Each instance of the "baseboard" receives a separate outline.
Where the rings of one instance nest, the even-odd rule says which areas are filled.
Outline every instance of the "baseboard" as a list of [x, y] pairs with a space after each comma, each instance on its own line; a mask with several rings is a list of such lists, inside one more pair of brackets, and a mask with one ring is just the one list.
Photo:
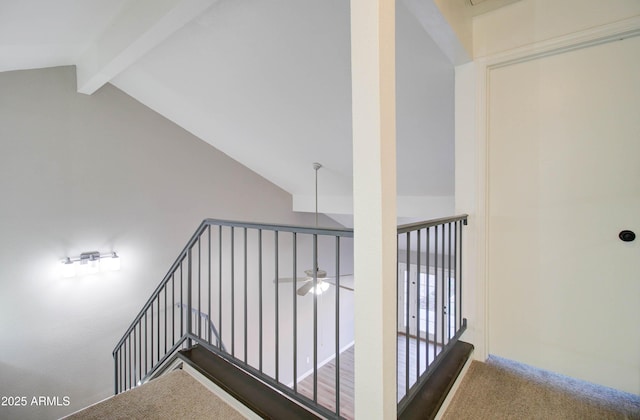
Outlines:
[[[297, 384], [303, 380], [307, 377], [313, 374], [314, 369], [312, 368], [297, 377]], [[317, 368], [318, 370], [325, 365], [330, 362], [335, 358], [335, 355], [332, 355], [327, 358], [319, 363]], [[348, 349], [354, 346], [354, 340], [340, 349], [340, 354], [341, 354]], [[293, 382], [287, 385], [291, 388], [293, 388]]]

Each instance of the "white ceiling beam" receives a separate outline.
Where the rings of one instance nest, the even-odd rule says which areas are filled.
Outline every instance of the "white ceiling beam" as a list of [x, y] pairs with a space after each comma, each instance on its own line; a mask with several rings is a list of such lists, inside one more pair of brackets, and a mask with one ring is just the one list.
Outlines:
[[78, 92], [90, 95], [138, 60], [148, 52], [186, 24], [201, 14], [218, 0], [136, 0], [129, 3], [102, 34], [82, 55], [77, 63], [77, 88]]
[[[454, 196], [397, 196], [397, 217], [417, 218], [423, 220], [451, 215], [454, 211]], [[318, 198], [318, 212], [326, 214], [332, 214], [353, 215], [353, 196], [320, 195]], [[300, 195], [294, 194], [292, 197], [292, 205], [293, 211], [300, 212], [315, 212], [315, 197], [310, 195]]]

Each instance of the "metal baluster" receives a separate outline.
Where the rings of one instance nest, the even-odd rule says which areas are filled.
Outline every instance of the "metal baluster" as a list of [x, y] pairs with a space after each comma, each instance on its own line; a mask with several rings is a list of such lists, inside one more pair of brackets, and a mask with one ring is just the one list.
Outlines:
[[318, 342], [317, 331], [318, 333], [317, 316], [317, 296], [318, 298], [317, 289], [318, 278], [317, 274], [318, 264], [317, 252], [318, 248], [317, 239], [317, 234], [313, 234], [313, 289], [315, 292], [313, 295], [313, 339], [314, 343], [313, 352], [313, 361], [314, 365], [313, 374], [313, 401], [317, 403], [317, 386], [318, 378], [317, 374], [318, 356], [317, 352]]
[[262, 229], [258, 229], [258, 266], [259, 298], [259, 310], [258, 308], [259, 316], [259, 370], [262, 374], [263, 362], [263, 322], [262, 318], [263, 314], [263, 294], [262, 277], [263, 273], [262, 260]]
[[126, 367], [126, 338], [122, 345], [121, 354], [121, 370], [122, 384], [122, 388], [123, 390], [127, 390], [127, 386]]
[[130, 364], [131, 358], [131, 339], [130, 334], [125, 341], [125, 350], [126, 354], [124, 366], [125, 374], [125, 385], [129, 390], [131, 387], [131, 369]]
[[184, 290], [183, 281], [183, 274], [182, 261], [180, 264], [180, 336], [181, 338], [184, 334], [184, 305], [183, 288]]
[[294, 392], [297, 392], [297, 321], [297, 248], [297, 235], [294, 231], [292, 234], [292, 257], [293, 265], [292, 269], [293, 275], [292, 299], [293, 305], [293, 318], [292, 316], [293, 324], [293, 388]]
[[121, 380], [122, 384], [121, 386], [122, 390], [126, 390], [126, 372], [125, 368], [126, 358], [126, 347], [122, 346], [121, 353], [120, 365], [121, 369]]
[[152, 368], [154, 363], [153, 357], [154, 353], [154, 327], [153, 304], [153, 300], [150, 306], [150, 322], [151, 326], [150, 331], [151, 355], [150, 368]]
[[130, 346], [130, 357], [129, 361], [130, 379], [131, 385], [130, 383], [130, 388], [134, 388], [136, 385], [135, 377], [136, 373], [135, 364], [136, 355], [135, 340], [135, 328], [129, 336]]
[[247, 229], [245, 226], [244, 231], [244, 362], [247, 363], [247, 353], [248, 348], [247, 344], [248, 338], [247, 332], [248, 328], [247, 315], [247, 283], [248, 279], [247, 268], [248, 267], [247, 260]]
[[136, 342], [136, 331], [134, 327], [133, 332], [133, 354], [132, 352], [133, 359], [132, 363], [133, 379], [134, 388], [135, 387], [137, 383], [137, 374], [138, 370], [136, 367], [136, 357], [137, 353]]
[[201, 269], [202, 265], [201, 260], [201, 236], [199, 236], [197, 241], [198, 247], [198, 306], [197, 329], [198, 332], [197, 335], [200, 339], [202, 336], [202, 322], [201, 299]]
[[[400, 287], [404, 279], [401, 280], [400, 269], [400, 255], [399, 251], [398, 252], [396, 267], [396, 292], [397, 296], [396, 301], [396, 312], [395, 310], [397, 320], [396, 322], [398, 331], [395, 334], [399, 335], [401, 331], [400, 326], [400, 321], [401, 317], [400, 310], [400, 298], [403, 291], [400, 291]], [[400, 242], [400, 234], [396, 234], [396, 251], [399, 250], [399, 246]], [[396, 388], [400, 385], [401, 378], [400, 378], [398, 373], [396, 376]], [[396, 370], [398, 370], [399, 362], [399, 357], [396, 350]], [[398, 390], [396, 393], [397, 397], [399, 396]]]
[[416, 315], [417, 313], [416, 326], [416, 382], [420, 376], [420, 317], [421, 301], [420, 303], [421, 295], [420, 293], [421, 279], [421, 231], [419, 228], [417, 231], [417, 262], [416, 260], [417, 267], [416, 280], [417, 284], [416, 286], [417, 308]]
[[453, 251], [454, 249], [453, 268], [454, 292], [454, 297], [456, 309], [454, 320], [455, 326], [454, 332], [457, 333], [459, 328], [458, 320], [462, 309], [461, 304], [459, 300], [458, 289], [458, 250], [458, 221], [456, 221], [454, 225], [454, 244]]
[[160, 354], [160, 326], [161, 322], [160, 315], [160, 297], [159, 292], [155, 299], [157, 303], [157, 341], [157, 361], [159, 361], [161, 357]]
[[172, 322], [172, 341], [171, 339], [172, 346], [175, 345], [176, 340], [175, 339], [175, 305], [176, 307], [175, 298], [175, 271], [174, 271], [171, 276], [171, 292], [172, 290], [171, 299], [171, 304], [172, 312], [171, 310], [172, 316], [171, 315]]
[[234, 262], [235, 254], [235, 231], [233, 226], [231, 226], [231, 247], [230, 251], [231, 265], [231, 290], [231, 351], [231, 355], [235, 357], [235, 260]]
[[138, 323], [138, 347], [139, 351], [138, 356], [138, 362], [139, 370], [140, 382], [143, 378], [143, 374], [142, 357], [142, 325], [140, 321]]
[[[429, 344], [430, 336], [429, 338], [430, 328], [430, 304], [431, 306], [430, 292], [430, 228], [427, 226], [425, 235], [426, 235], [426, 278], [426, 288], [425, 292], [426, 296], [426, 323], [425, 327], [426, 331], [426, 342], [427, 346], [426, 351], [426, 363], [425, 370], [428, 370], [430, 365], [429, 358]], [[434, 359], [435, 357], [435, 343], [434, 345]]]
[[462, 320], [461, 322], [463, 308], [462, 304], [461, 289], [461, 282], [460, 280], [462, 272], [462, 267], [460, 263], [460, 260], [462, 256], [462, 245], [461, 241], [462, 221], [458, 221], [456, 224], [456, 266], [456, 273], [455, 277], [456, 283], [456, 295], [458, 302], [459, 307], [457, 321], [457, 328], [456, 333], [462, 326]]
[[410, 375], [410, 360], [409, 356], [410, 352], [410, 308], [411, 294], [410, 290], [411, 286], [411, 268], [410, 261], [411, 263], [410, 253], [411, 245], [410, 236], [410, 232], [405, 233], [406, 239], [406, 260], [405, 283], [405, 300], [406, 298], [405, 306], [406, 314], [405, 337], [405, 395], [409, 391]]
[[[463, 297], [462, 293], [463, 285], [462, 281], [463, 271], [462, 267], [463, 251], [462, 247], [463, 245], [463, 226], [468, 224], [466, 217], [462, 222], [460, 226], [460, 232], [459, 230], [460, 238], [460, 255], [459, 257], [460, 271], [458, 275], [459, 279], [459, 287], [458, 292], [460, 301], [462, 307], [462, 301]], [[462, 310], [460, 313], [460, 325], [463, 326]]]
[[455, 329], [455, 323], [456, 309], [454, 303], [454, 307], [451, 307], [451, 284], [452, 262], [451, 258], [452, 256], [452, 251], [451, 247], [452, 243], [451, 227], [451, 223], [447, 223], [448, 239], [448, 269], [447, 271], [448, 275], [447, 280], [448, 288], [447, 304], [449, 309], [447, 315], [448, 323], [448, 341], [450, 341], [452, 336], [451, 331], [451, 320], [453, 315], [454, 325]]
[[447, 315], [447, 304], [448, 304], [445, 300], [445, 232], [444, 225], [440, 225], [442, 234], [441, 236], [442, 246], [441, 250], [442, 250], [441, 260], [442, 264], [441, 274], [442, 285], [441, 292], [443, 313], [442, 314], [441, 337], [441, 342], [444, 349], [445, 342], [445, 324], [446, 326], [445, 318]]
[[[186, 334], [192, 334], [192, 307], [193, 309], [192, 300], [192, 247], [189, 247], [187, 255], [187, 302], [186, 325]], [[192, 339], [188, 337], [187, 341], [187, 345], [190, 349], [192, 346]]]
[[164, 345], [165, 343], [164, 350], [165, 355], [167, 352], [168, 326], [167, 319], [168, 313], [167, 315], [168, 310], [167, 303], [167, 286], [165, 283], [164, 292]]
[[218, 343], [218, 347], [221, 351], [222, 349], [223, 324], [222, 317], [222, 285], [223, 281], [222, 274], [222, 267], [223, 263], [222, 252], [222, 239], [223, 227], [220, 225], [218, 228], [219, 255], [219, 264], [218, 283], [218, 287], [219, 291], [218, 296], [219, 300], [218, 305], [218, 337], [219, 335]]
[[208, 334], [208, 343], [212, 345], [211, 317], [212, 309], [211, 300], [212, 296], [211, 283], [212, 278], [211, 263], [211, 225], [207, 225], [208, 241], [208, 250], [207, 254], [208, 268], [208, 285], [207, 289], [208, 301], [208, 311], [207, 313], [209, 317]]
[[340, 417], [340, 238], [336, 235], [336, 246], [335, 244], [336, 252], [336, 281], [335, 304], [336, 311], [335, 318], [335, 373], [336, 373], [335, 380], [335, 387], [336, 415]]
[[119, 350], [115, 350], [113, 354], [114, 362], [114, 369], [115, 385], [114, 394], [118, 394], [120, 389], [119, 376], [119, 362], [118, 358]]
[[144, 368], [145, 377], [148, 372], [148, 342], [149, 344], [148, 335], [148, 328], [147, 311], [145, 311], [144, 316], [145, 337], [145, 342], [144, 363], [145, 369]]
[[438, 339], [438, 324], [440, 316], [442, 311], [438, 311], [438, 290], [439, 292], [438, 283], [438, 227], [434, 226], [434, 288], [434, 361], [437, 353]]
[[120, 366], [120, 387], [122, 391], [126, 390], [126, 381], [124, 369], [124, 357], [122, 357], [126, 355], [123, 354], [125, 350], [124, 346], [124, 344], [119, 353], [120, 355], [119, 360], [120, 358], [119, 368]]
[[274, 284], [275, 290], [275, 378], [276, 382], [279, 382], [279, 304], [278, 300], [279, 296], [279, 284], [278, 255], [278, 230], [274, 231], [275, 239], [275, 278], [276, 280]]

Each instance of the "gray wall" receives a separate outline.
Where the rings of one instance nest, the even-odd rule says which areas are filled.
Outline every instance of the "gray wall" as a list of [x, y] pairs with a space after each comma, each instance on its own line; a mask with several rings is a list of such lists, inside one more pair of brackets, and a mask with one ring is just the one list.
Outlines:
[[[202, 219], [212, 217], [225, 219], [311, 225], [313, 216], [292, 213], [290, 195], [108, 84], [91, 97], [75, 93], [74, 67], [0, 73], [0, 395], [26, 396], [30, 406], [32, 396], [69, 396], [70, 407], [40, 407], [0, 408], [0, 417], [39, 418], [58, 417], [109, 396], [113, 389], [112, 348]], [[60, 258], [94, 250], [120, 252], [122, 271], [81, 278], [61, 279], [57, 272]]]

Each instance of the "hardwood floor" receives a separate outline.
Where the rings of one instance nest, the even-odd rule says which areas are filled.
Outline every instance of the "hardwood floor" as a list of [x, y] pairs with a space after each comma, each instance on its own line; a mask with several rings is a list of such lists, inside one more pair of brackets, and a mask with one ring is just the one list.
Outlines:
[[[441, 345], [436, 346], [432, 343], [421, 339], [419, 341], [412, 337], [408, 337], [404, 335], [398, 335], [398, 350], [397, 348], [398, 366], [397, 380], [398, 384], [397, 399], [399, 402], [406, 393], [408, 383], [410, 388], [416, 381], [418, 376], [424, 373], [428, 364], [432, 362], [440, 351]], [[409, 356], [407, 364], [407, 343], [409, 348]]]
[[[354, 419], [354, 351], [352, 346], [340, 354], [340, 416], [347, 419]], [[318, 369], [317, 392], [317, 403], [334, 412], [336, 408], [335, 397], [335, 358], [323, 366]], [[298, 383], [298, 392], [313, 400], [313, 375], [310, 375]]]
[[[411, 387], [415, 382], [417, 373], [423, 374], [427, 365], [427, 357], [430, 363], [440, 350], [440, 346], [435, 347], [430, 343], [403, 335], [398, 335], [398, 401], [406, 394], [407, 381]], [[340, 416], [346, 419], [354, 419], [354, 350], [353, 346], [340, 354]], [[318, 369], [317, 380], [317, 402], [328, 409], [335, 412], [335, 359]], [[297, 385], [298, 392], [313, 400], [313, 374], [301, 380]], [[409, 345], [409, 359], [407, 364], [407, 341]], [[417, 363], [419, 354], [420, 364], [418, 369]], [[409, 375], [407, 379], [407, 365], [409, 369]]]

